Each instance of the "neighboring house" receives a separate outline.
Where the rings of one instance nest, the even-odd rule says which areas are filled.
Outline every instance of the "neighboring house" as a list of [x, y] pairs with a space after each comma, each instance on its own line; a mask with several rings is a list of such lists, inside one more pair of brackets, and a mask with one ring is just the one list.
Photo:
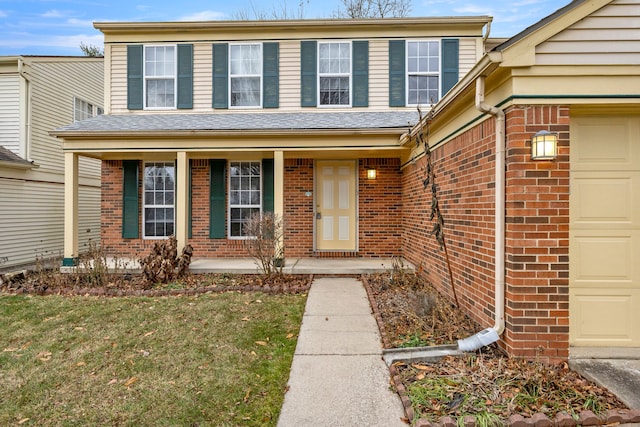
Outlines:
[[[445, 216], [445, 234], [461, 305], [485, 326], [492, 326], [502, 298], [495, 302], [495, 287], [505, 283], [503, 345], [512, 355], [549, 360], [565, 359], [580, 347], [627, 347], [626, 351], [640, 351], [640, 2], [624, 0], [575, 1], [488, 52], [463, 79], [435, 106], [429, 127], [441, 206]], [[415, 264], [424, 266], [425, 275], [443, 291], [451, 295], [448, 276], [439, 246], [429, 235], [431, 228], [423, 217], [431, 202], [430, 193], [422, 191], [419, 151], [409, 139], [404, 139], [405, 145], [415, 153], [403, 159], [403, 198], [402, 255]], [[538, 131], [547, 131], [558, 136], [558, 156], [553, 160], [532, 160], [532, 138]], [[496, 176], [496, 150], [504, 160], [497, 172], [504, 171], [504, 187]], [[474, 97], [484, 93], [486, 115], [477, 109]], [[504, 130], [504, 151], [497, 149], [501, 139], [497, 129]], [[505, 215], [494, 224], [496, 208]]]
[[[125, 23], [95, 23], [105, 36], [105, 115], [58, 129], [54, 134], [62, 138], [67, 160], [68, 186], [65, 264], [71, 266], [78, 251], [77, 198], [73, 171], [80, 157], [88, 156], [102, 159], [102, 245], [121, 256], [136, 256], [160, 239], [175, 234], [181, 249], [188, 241], [197, 257], [245, 257], [243, 220], [255, 212], [273, 211], [284, 218], [286, 254], [289, 258], [323, 256], [400, 256], [402, 251], [400, 158], [405, 150], [399, 137], [418, 121], [417, 105], [431, 105], [482, 57], [485, 26], [491, 21], [487, 16], [452, 18], [409, 18], [405, 19]], [[368, 169], [377, 170], [377, 180], [367, 180]]]
[[[57, 127], [100, 114], [103, 103], [103, 58], [72, 57], [12, 56], [0, 58], [0, 269], [14, 268], [50, 258], [62, 256], [64, 231], [64, 160], [61, 141], [48, 133]], [[89, 239], [98, 242], [100, 237], [100, 162], [92, 159], [82, 159], [79, 166], [77, 190], [82, 200], [78, 207], [79, 249], [86, 248]]]

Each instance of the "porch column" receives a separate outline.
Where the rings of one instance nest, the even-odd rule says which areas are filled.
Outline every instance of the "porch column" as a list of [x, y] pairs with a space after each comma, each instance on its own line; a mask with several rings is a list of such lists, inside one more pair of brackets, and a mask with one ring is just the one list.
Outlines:
[[62, 266], [75, 266], [79, 255], [78, 222], [78, 154], [70, 152], [65, 152], [64, 157], [64, 254]]
[[[274, 151], [274, 215], [284, 221], [284, 160], [283, 151]], [[278, 247], [282, 248], [284, 243], [284, 236], [280, 236], [280, 241], [278, 242]]]
[[177, 153], [176, 178], [176, 200], [175, 233], [177, 244], [178, 253], [179, 255], [187, 243], [188, 233], [188, 215], [189, 177], [189, 159], [187, 153], [183, 151]]

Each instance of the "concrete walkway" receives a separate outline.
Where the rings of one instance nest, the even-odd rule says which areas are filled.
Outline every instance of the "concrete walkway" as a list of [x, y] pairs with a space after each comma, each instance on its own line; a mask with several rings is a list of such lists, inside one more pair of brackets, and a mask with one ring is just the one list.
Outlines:
[[318, 278], [313, 281], [308, 298], [290, 374], [289, 385], [278, 423], [278, 427], [335, 426], [406, 426], [401, 419], [405, 414], [398, 395], [389, 389], [389, 371], [382, 358], [381, 340], [363, 284], [355, 278]]

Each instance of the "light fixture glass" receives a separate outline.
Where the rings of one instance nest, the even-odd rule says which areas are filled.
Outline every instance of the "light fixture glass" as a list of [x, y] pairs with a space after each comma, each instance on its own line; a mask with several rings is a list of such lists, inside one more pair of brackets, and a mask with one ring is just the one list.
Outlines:
[[371, 180], [375, 180], [377, 177], [377, 170], [372, 168], [367, 168], [367, 179]]
[[544, 130], [542, 130], [533, 135], [531, 142], [531, 160], [554, 160], [557, 156], [557, 134]]

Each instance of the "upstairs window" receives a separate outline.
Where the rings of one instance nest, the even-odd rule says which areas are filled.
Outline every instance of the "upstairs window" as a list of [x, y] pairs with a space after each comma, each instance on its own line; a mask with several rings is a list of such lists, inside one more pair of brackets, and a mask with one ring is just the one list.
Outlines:
[[88, 119], [103, 114], [103, 109], [79, 98], [74, 96], [74, 122]]
[[440, 62], [440, 47], [438, 41], [407, 41], [407, 105], [429, 105], [434, 104], [439, 100]]
[[176, 63], [176, 46], [170, 45], [165, 45], [161, 46], [144, 46], [144, 72], [145, 108], [154, 109], [171, 109], [176, 108]]
[[239, 162], [230, 162], [229, 183], [229, 216], [230, 220], [229, 235], [230, 238], [243, 238], [247, 236], [244, 230], [244, 222], [254, 214], [261, 212], [262, 208], [261, 202], [262, 198], [262, 173], [261, 162], [257, 161], [241, 161]]
[[173, 162], [146, 162], [144, 169], [144, 181], [143, 196], [144, 200], [143, 227], [145, 238], [162, 238], [174, 235], [175, 214], [175, 166]]
[[261, 107], [262, 77], [262, 44], [241, 44], [239, 45], [230, 45], [229, 66], [230, 90], [230, 105], [233, 107]]
[[330, 43], [318, 43], [318, 69], [319, 105], [334, 106], [349, 106], [351, 102], [350, 97], [351, 75], [351, 42], [332, 42]]

